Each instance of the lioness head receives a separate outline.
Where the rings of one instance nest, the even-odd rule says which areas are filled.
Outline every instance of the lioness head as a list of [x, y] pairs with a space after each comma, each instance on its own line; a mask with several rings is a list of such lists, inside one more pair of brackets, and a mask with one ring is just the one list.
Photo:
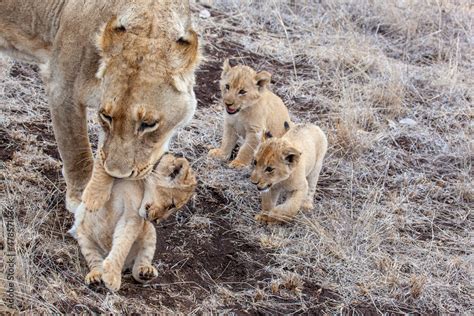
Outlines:
[[148, 220], [159, 222], [168, 218], [172, 213], [185, 205], [192, 196], [195, 190], [197, 183], [196, 178], [188, 162], [185, 158], [177, 158], [171, 154], [165, 154], [162, 158], [159, 163], [155, 168], [152, 175], [146, 178], [145, 191], [141, 206], [139, 212], [140, 216]]
[[169, 10], [159, 16], [157, 12], [136, 12], [132, 10], [117, 17], [113, 17], [104, 27], [98, 36], [97, 43], [101, 57], [101, 63], [97, 76], [101, 81], [101, 103], [99, 111], [99, 120], [103, 129], [99, 144], [99, 156], [107, 173], [116, 178], [140, 179], [145, 177], [166, 150], [169, 142], [177, 128], [184, 125], [192, 118], [196, 105], [196, 101], [193, 89], [194, 81], [194, 72], [199, 60], [198, 36], [189, 26], [189, 16], [180, 21], [179, 14], [171, 14]]
[[266, 71], [262, 71], [258, 73], [250, 67], [242, 65], [231, 67], [228, 60], [224, 61], [220, 84], [224, 103], [228, 114], [232, 115], [253, 105], [259, 99], [261, 94], [268, 86], [271, 80], [271, 74]]
[[269, 138], [261, 145], [255, 156], [254, 165], [254, 169], [251, 175], [251, 182], [256, 185], [259, 191], [266, 192], [274, 185], [279, 183], [289, 178], [295, 167], [298, 163], [302, 153], [290, 145], [287, 141], [280, 138]]

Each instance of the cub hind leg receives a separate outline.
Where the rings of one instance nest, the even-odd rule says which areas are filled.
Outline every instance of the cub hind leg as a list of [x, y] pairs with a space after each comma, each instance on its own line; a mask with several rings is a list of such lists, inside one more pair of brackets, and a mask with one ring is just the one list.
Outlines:
[[316, 191], [316, 187], [318, 182], [320, 173], [322, 168], [322, 159], [316, 163], [316, 164], [314, 168], [307, 177], [308, 187], [308, 193], [302, 205], [302, 209], [306, 210], [310, 210], [314, 208], [314, 202], [313, 204], [314, 196]]
[[132, 274], [135, 280], [141, 283], [145, 283], [157, 277], [158, 273], [155, 267], [153, 267], [152, 262], [156, 247], [156, 232], [154, 227], [151, 222], [145, 222], [143, 232], [140, 237], [137, 241], [138, 252], [132, 270]]

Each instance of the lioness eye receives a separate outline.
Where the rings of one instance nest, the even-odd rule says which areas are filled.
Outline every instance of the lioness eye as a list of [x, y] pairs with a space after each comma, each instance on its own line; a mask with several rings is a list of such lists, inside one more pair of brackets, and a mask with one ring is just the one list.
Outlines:
[[225, 87], [226, 90], [229, 90], [230, 88], [229, 84], [226, 84]]
[[239, 91], [240, 96], [241, 95], [245, 95], [247, 92], [247, 91], [242, 89], [242, 90]]
[[255, 159], [253, 162], [254, 167], [255, 166], [257, 165], [257, 161]]
[[101, 112], [100, 114], [99, 112], [99, 117], [106, 123], [111, 124], [112, 122], [112, 117], [106, 114]]
[[269, 173], [274, 171], [274, 168], [270, 167], [268, 167], [265, 169], [266, 170], [264, 171]]
[[140, 131], [143, 131], [155, 128], [157, 126], [158, 122], [156, 121], [152, 122], [142, 122], [140, 126]]

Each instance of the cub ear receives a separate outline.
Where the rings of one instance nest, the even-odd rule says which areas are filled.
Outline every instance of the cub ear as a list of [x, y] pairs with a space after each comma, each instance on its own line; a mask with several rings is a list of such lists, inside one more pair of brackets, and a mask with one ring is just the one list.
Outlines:
[[258, 73], [257, 74], [255, 78], [255, 79], [260, 90], [261, 89], [266, 87], [270, 84], [271, 80], [271, 75], [269, 72], [265, 71], [262, 71]]
[[266, 131], [264, 134], [264, 140], [266, 140], [272, 138], [273, 138], [273, 136], [271, 132], [272, 131]]
[[291, 146], [283, 151], [283, 159], [286, 164], [292, 167], [296, 165], [299, 161], [301, 154], [301, 152]]
[[196, 180], [191, 168], [188, 160], [184, 158], [180, 158], [176, 159], [172, 173], [170, 175], [171, 179], [174, 180], [178, 181], [181, 185], [188, 185], [195, 184]]
[[229, 59], [226, 58], [223, 64], [222, 68], [223, 72], [222, 70], [222, 75], [224, 75], [228, 73], [232, 68], [232, 66], [230, 64]]
[[117, 54], [121, 50], [122, 46], [122, 40], [123, 36], [127, 31], [126, 26], [122, 24], [116, 16], [113, 16], [107, 23], [99, 34], [97, 38], [97, 46], [102, 53], [107, 56]]

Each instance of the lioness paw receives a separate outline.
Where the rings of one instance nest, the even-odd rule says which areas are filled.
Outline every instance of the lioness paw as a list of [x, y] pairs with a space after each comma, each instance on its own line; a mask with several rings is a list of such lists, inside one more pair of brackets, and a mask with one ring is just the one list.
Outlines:
[[234, 161], [230, 162], [229, 167], [232, 168], [237, 169], [241, 169], [246, 167], [246, 164], [238, 160], [232, 160]]
[[208, 154], [209, 158], [210, 157], [221, 159], [225, 159], [226, 158], [224, 154], [220, 148], [214, 148], [216, 149], [211, 149]]
[[109, 196], [108, 192], [103, 192], [100, 190], [94, 190], [91, 188], [87, 187], [84, 191], [83, 195], [82, 196], [82, 201], [84, 204], [87, 210], [90, 211], [94, 212], [98, 210], [103, 207], [108, 200]]
[[154, 266], [150, 265], [145, 265], [139, 267], [133, 271], [133, 276], [136, 281], [143, 283], [147, 282], [157, 277], [158, 276], [158, 272]]
[[101, 283], [102, 277], [102, 273], [101, 271], [97, 269], [93, 269], [86, 275], [85, 280], [86, 285], [91, 286], [98, 285]]

